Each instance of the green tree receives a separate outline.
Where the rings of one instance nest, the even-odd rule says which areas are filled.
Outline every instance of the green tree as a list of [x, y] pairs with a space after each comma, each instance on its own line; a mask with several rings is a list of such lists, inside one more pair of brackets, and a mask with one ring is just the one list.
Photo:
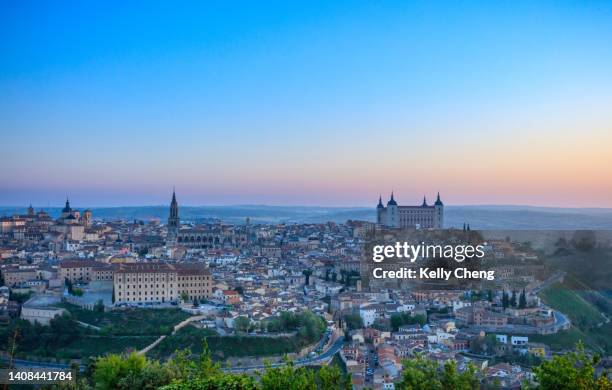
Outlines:
[[442, 390], [442, 385], [438, 373], [438, 364], [435, 362], [424, 358], [419, 354], [413, 359], [403, 361], [403, 371], [401, 379], [396, 388], [404, 390]]
[[269, 390], [284, 390], [288, 389], [311, 390], [316, 390], [315, 375], [314, 371], [303, 367], [296, 368], [291, 361], [287, 365], [272, 368], [269, 364], [266, 364], [265, 370], [260, 379], [262, 389]]
[[354, 313], [350, 314], [345, 314], [344, 319], [347, 329], [351, 330], [360, 329], [364, 327], [363, 321], [361, 317], [358, 313]]
[[126, 389], [130, 389], [122, 385], [126, 382], [133, 381], [136, 376], [140, 375], [147, 363], [145, 356], [136, 353], [132, 353], [124, 358], [122, 356], [113, 354], [97, 359], [95, 366], [95, 370], [93, 374], [93, 380], [95, 384], [95, 388], [99, 390]]
[[102, 313], [104, 312], [105, 308], [103, 301], [101, 299], [97, 301], [93, 308], [95, 312]]
[[558, 356], [554, 356], [552, 360], [543, 362], [542, 364], [534, 369], [535, 378], [537, 383], [536, 388], [544, 390], [585, 390], [594, 389], [609, 390], [612, 384], [604, 373], [597, 378], [594, 367], [600, 359], [596, 356], [591, 358], [586, 354], [583, 344], [579, 343], [576, 348], [576, 351]]
[[312, 270], [310, 269], [306, 269], [302, 271], [302, 272], [305, 277], [305, 285], [309, 285], [310, 277], [312, 274]]
[[468, 365], [467, 369], [460, 373], [457, 371], [456, 362], [454, 361], [449, 361], [445, 363], [441, 378], [441, 383], [444, 389], [455, 389], [460, 390], [479, 389], [479, 381], [476, 375], [476, 369], [472, 364]]
[[510, 301], [510, 306], [515, 307], [517, 306], [517, 297], [515, 289], [514, 291], [513, 289], [512, 294]]
[[411, 360], [406, 360], [403, 362], [404, 368], [401, 379], [397, 387], [398, 389], [413, 390], [440, 390], [445, 389], [462, 390], [479, 389], [479, 382], [476, 374], [476, 370], [471, 364], [464, 372], [458, 373], [455, 361], [450, 361], [445, 364], [442, 370], [436, 362], [425, 358], [420, 354]]
[[519, 300], [519, 308], [522, 309], [526, 308], [527, 304], [526, 297], [525, 289], [523, 289], [520, 295]]
[[65, 278], [65, 286], [67, 289], [68, 293], [72, 295], [73, 293], [73, 285], [69, 278]]
[[187, 292], [183, 291], [184, 292], [181, 292], [180, 296], [181, 300], [185, 303], [188, 302], [189, 298], [189, 294], [188, 296]]
[[350, 383], [350, 378], [343, 374], [341, 370], [336, 366], [327, 366], [323, 365], [316, 373], [316, 381], [318, 385], [318, 389], [323, 390], [335, 390], [345, 388], [352, 388], [352, 385]]
[[238, 316], [238, 317], [234, 319], [234, 328], [239, 332], [246, 332], [249, 328], [250, 324], [250, 320], [248, 317], [242, 316]]
[[505, 292], [507, 291], [503, 291], [502, 298], [502, 306], [504, 310], [509, 306], [509, 298], [507, 293]]
[[418, 315], [414, 316], [409, 313], [400, 313], [396, 314], [393, 314], [390, 319], [391, 325], [394, 331], [397, 331], [400, 326], [407, 325], [418, 324], [422, 326], [426, 323], [426, 317], [423, 315]]

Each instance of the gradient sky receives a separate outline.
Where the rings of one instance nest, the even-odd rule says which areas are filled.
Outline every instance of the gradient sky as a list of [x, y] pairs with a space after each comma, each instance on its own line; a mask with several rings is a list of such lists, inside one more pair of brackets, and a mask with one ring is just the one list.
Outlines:
[[151, 2], [17, 2], [0, 4], [0, 205], [60, 205], [69, 194], [74, 204], [88, 206], [166, 204], [175, 185], [180, 204], [226, 204], [375, 205], [380, 192], [385, 198], [393, 188], [400, 204], [418, 203], [425, 193], [431, 199], [439, 189], [446, 204], [520, 204], [612, 208], [612, 2], [579, 1], [471, 2], [466, 1], [288, 2]]

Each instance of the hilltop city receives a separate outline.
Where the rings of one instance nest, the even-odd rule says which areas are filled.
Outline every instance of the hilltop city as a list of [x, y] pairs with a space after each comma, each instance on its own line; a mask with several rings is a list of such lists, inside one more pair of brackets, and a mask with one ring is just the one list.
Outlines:
[[[165, 360], [181, 347], [197, 348], [207, 338], [214, 359], [225, 363], [227, 371], [250, 373], [264, 367], [265, 361], [284, 364], [286, 355], [299, 367], [339, 363], [350, 376], [353, 388], [393, 389], [402, 377], [404, 360], [420, 355], [440, 364], [453, 360], [460, 372], [474, 366], [481, 385], [515, 389], [533, 380], [533, 367], [569, 347], [556, 341], [575, 328], [571, 315], [552, 305], [555, 291], [567, 275], [546, 265], [543, 252], [528, 243], [506, 237], [486, 237], [485, 251], [491, 259], [489, 266], [496, 278], [468, 284], [399, 284], [392, 289], [383, 283], [368, 283], [362, 276], [365, 243], [371, 235], [393, 229], [409, 229], [455, 235], [471, 235], [469, 220], [462, 229], [444, 229], [444, 206], [439, 193], [433, 205], [399, 206], [392, 193], [385, 207], [381, 196], [374, 210], [376, 222], [354, 221], [314, 224], [253, 224], [247, 217], [242, 224], [228, 224], [221, 221], [199, 224], [181, 220], [178, 198], [173, 191], [167, 220], [100, 220], [89, 210], [74, 210], [68, 199], [58, 218], [30, 206], [24, 214], [0, 217], [0, 262], [2, 282], [0, 289], [0, 326], [4, 336], [2, 360], [11, 362], [84, 366], [91, 357], [130, 351]], [[46, 339], [44, 348], [32, 341]], [[58, 333], [71, 335], [63, 340]], [[608, 323], [604, 313], [600, 321]]]

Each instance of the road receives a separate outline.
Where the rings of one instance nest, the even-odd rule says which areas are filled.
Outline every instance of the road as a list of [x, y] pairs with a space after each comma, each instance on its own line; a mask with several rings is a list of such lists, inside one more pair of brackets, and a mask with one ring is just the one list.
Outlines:
[[[13, 359], [12, 364], [13, 367], [22, 368], [35, 368], [63, 370], [67, 370], [71, 368], [70, 364], [57, 363], [32, 361], [20, 359]], [[0, 358], [0, 360], [7, 364], [9, 363], [9, 359], [5, 358]], [[79, 366], [81, 372], [85, 370], [85, 365]]]
[[[316, 364], [324, 362], [331, 358], [341, 349], [344, 342], [343, 337], [338, 337], [324, 352], [314, 357], [311, 357], [300, 359], [293, 361], [295, 366], [303, 366]], [[45, 362], [34, 361], [19, 359], [13, 359], [12, 367], [25, 368], [41, 368], [48, 369], [67, 370], [71, 368], [69, 364]], [[246, 372], [259, 370], [263, 370], [266, 366], [262, 365], [256, 365], [254, 366], [236, 367], [224, 369], [227, 372]], [[271, 367], [280, 367], [286, 365], [286, 363], [278, 363], [270, 364]], [[9, 360], [6, 358], [0, 358], [0, 360], [8, 364]], [[85, 370], [85, 365], [79, 366], [81, 372]]]
[[[315, 364], [320, 363], [332, 358], [342, 347], [344, 341], [342, 337], [340, 337], [335, 341], [334, 341], [328, 349], [322, 353], [314, 357], [299, 359], [292, 362], [296, 366], [303, 366]], [[253, 371], [262, 370], [266, 367], [263, 365], [257, 365], [253, 366], [237, 367], [227, 368], [223, 371], [230, 372], [246, 372]], [[286, 365], [287, 363], [284, 362], [280, 363], [269, 364], [271, 368], [280, 367]]]
[[540, 283], [538, 287], [535, 288], [531, 291], [535, 294], [538, 294], [539, 292], [560, 280], [564, 277], [566, 273], [562, 271], [557, 271], [559, 272], [556, 272], [548, 278]]

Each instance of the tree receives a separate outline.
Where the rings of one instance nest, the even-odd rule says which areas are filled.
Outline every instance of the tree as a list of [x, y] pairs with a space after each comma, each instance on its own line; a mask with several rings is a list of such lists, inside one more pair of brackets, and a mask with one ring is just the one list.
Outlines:
[[248, 317], [242, 316], [238, 316], [238, 317], [234, 319], [234, 328], [239, 332], [246, 332], [249, 328], [250, 324], [250, 320]]
[[396, 332], [400, 326], [407, 325], [418, 324], [422, 326], [426, 323], [426, 317], [423, 315], [418, 315], [414, 316], [409, 313], [399, 313], [397, 314], [393, 314], [390, 321], [392, 329]]
[[493, 294], [492, 290], [489, 289], [487, 293], [487, 300], [490, 302], [494, 301], [493, 300]]
[[67, 289], [68, 293], [72, 295], [73, 293], [73, 285], [70, 279], [66, 278], [65, 279], [65, 285]]
[[598, 363], [599, 359], [597, 356], [590, 358], [585, 352], [583, 344], [579, 343], [576, 348], [575, 352], [568, 353], [564, 355], [554, 356], [552, 360], [544, 362], [533, 370], [537, 381], [537, 388], [544, 390], [565, 390], [610, 389], [612, 384], [605, 374], [600, 375], [599, 377], [595, 376], [595, 371], [594, 366]]
[[502, 301], [502, 306], [504, 310], [509, 306], [509, 300], [508, 295], [505, 290], [504, 292], [503, 290]]
[[199, 304], [199, 302], [197, 298], [194, 298], [193, 301], [193, 307], [197, 307]]
[[115, 292], [115, 288], [113, 283], [112, 296], [112, 303], [114, 304], [116, 299]]
[[514, 290], [513, 289], [512, 294], [510, 301], [510, 305], [513, 307], [516, 307], [517, 305], [517, 300], [516, 291]]
[[93, 376], [93, 380], [98, 390], [106, 390], [128, 388], [123, 385], [131, 376], [132, 379], [141, 373], [147, 363], [145, 356], [136, 353], [132, 353], [123, 359], [122, 356], [113, 354], [97, 359]]
[[456, 361], [447, 361], [444, 366], [443, 372], [441, 376], [441, 382], [444, 389], [455, 389], [459, 390], [480, 389], [479, 381], [476, 375], [476, 368], [471, 364], [468, 365], [467, 369], [460, 373], [457, 372]]
[[105, 309], [103, 301], [101, 299], [97, 301], [93, 308], [95, 312], [102, 313], [103, 313]]
[[312, 275], [312, 270], [310, 269], [306, 269], [302, 271], [302, 272], [305, 277], [305, 285], [309, 285], [310, 276]]
[[525, 289], [523, 289], [520, 295], [519, 302], [519, 308], [522, 309], [526, 308], [527, 304], [526, 297]]
[[[111, 354], [94, 360], [88, 370], [95, 389], [106, 390], [114, 389], [125, 390], [129, 389], [196, 390], [273, 390], [290, 389], [321, 390], [352, 389], [350, 376], [344, 375], [337, 366], [323, 367], [317, 370], [305, 367], [296, 367], [288, 360], [285, 366], [272, 368], [268, 363], [258, 379], [253, 376], [223, 372], [220, 364], [213, 362], [206, 338], [204, 340], [199, 358], [195, 358], [189, 349], [176, 351], [171, 359], [165, 362], [147, 359], [144, 355], [133, 353], [126, 355]], [[300, 330], [310, 328], [325, 329], [325, 322], [309, 310], [295, 315]], [[51, 320], [61, 328], [70, 322], [80, 328], [66, 317], [63, 321]], [[41, 333], [35, 326], [24, 320], [24, 326], [34, 329], [31, 333]], [[86, 383], [79, 383], [79, 388], [90, 388]], [[36, 337], [32, 342], [37, 342]], [[73, 337], [69, 333], [67, 337]]]
[[181, 291], [180, 297], [183, 302], [187, 302], [189, 299], [189, 294], [188, 296], [187, 292], [183, 291], [182, 293]]
[[318, 388], [322, 390], [334, 390], [338, 389], [347, 388], [352, 389], [352, 385], [350, 379], [350, 377], [343, 375], [342, 371], [336, 366], [327, 366], [323, 365], [316, 373], [317, 378]]
[[347, 328], [350, 330], [360, 329], [364, 327], [363, 321], [361, 317], [358, 313], [353, 313], [351, 314], [347, 314], [344, 316], [344, 320]]
[[401, 380], [398, 384], [397, 389], [424, 390], [436, 390], [449, 389], [460, 390], [479, 389], [479, 383], [475, 369], [471, 364], [463, 373], [458, 373], [455, 362], [451, 361], [447, 362], [441, 371], [437, 362], [425, 358], [418, 353], [415, 359], [403, 361], [404, 368]]
[[263, 389], [276, 390], [295, 389], [316, 390], [315, 377], [314, 371], [301, 367], [297, 368], [290, 362], [284, 366], [272, 368], [269, 364], [266, 364], [265, 371], [261, 377], [261, 384]]
[[418, 353], [415, 358], [411, 360], [405, 360], [403, 363], [403, 371], [401, 379], [397, 387], [398, 389], [423, 390], [442, 390], [442, 384], [438, 377], [438, 365], [433, 361], [425, 359]]

